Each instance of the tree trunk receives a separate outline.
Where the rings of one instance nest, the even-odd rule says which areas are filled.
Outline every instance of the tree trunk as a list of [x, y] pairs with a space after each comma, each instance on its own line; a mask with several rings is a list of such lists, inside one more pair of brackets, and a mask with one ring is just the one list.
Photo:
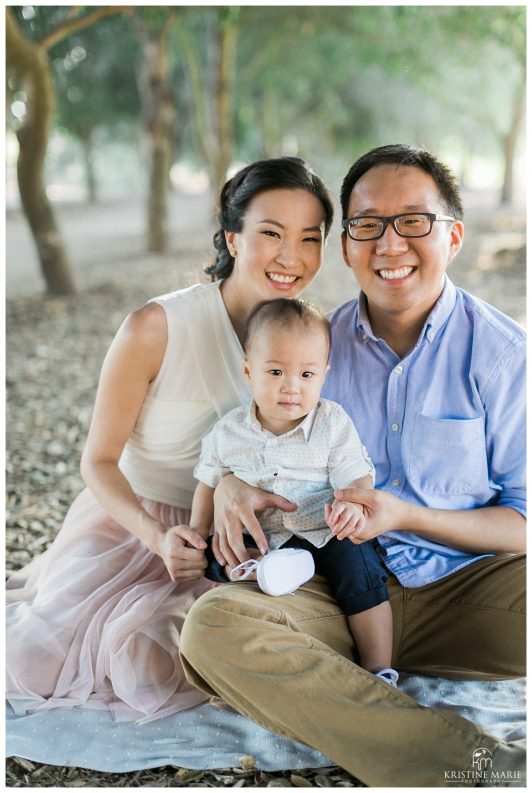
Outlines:
[[167, 204], [169, 181], [169, 172], [172, 162], [172, 132], [175, 115], [175, 111], [170, 87], [168, 83], [169, 75], [167, 48], [167, 31], [176, 18], [172, 15], [166, 21], [162, 28], [154, 32], [142, 30], [143, 48], [143, 60], [139, 81], [139, 87], [149, 151], [150, 167], [148, 210], [148, 251], [159, 253], [165, 252], [167, 248]]
[[78, 130], [78, 136], [82, 145], [85, 170], [85, 181], [87, 193], [87, 202], [91, 205], [96, 205], [98, 201], [97, 181], [94, 166], [93, 147], [92, 142], [93, 130]]
[[215, 120], [216, 136], [216, 143], [213, 153], [213, 171], [214, 189], [219, 191], [226, 179], [227, 170], [230, 164], [233, 150], [233, 129], [231, 108], [232, 101], [233, 66], [236, 47], [237, 31], [237, 26], [231, 9], [224, 9], [219, 12], [219, 22], [217, 32], [217, 44], [218, 62], [216, 70], [215, 95], [215, 102], [216, 116]]
[[215, 51], [215, 57], [202, 68], [198, 54], [198, 48], [192, 36], [184, 29], [179, 30], [181, 48], [185, 59], [192, 92], [196, 139], [196, 144], [208, 170], [210, 182], [216, 192], [225, 181], [227, 170], [231, 161], [234, 143], [234, 132], [232, 118], [232, 96], [234, 81], [233, 68], [238, 30], [238, 9], [232, 7], [215, 10], [213, 20], [214, 33], [209, 37], [209, 44]]
[[51, 204], [46, 194], [44, 182], [44, 164], [54, 105], [54, 93], [47, 55], [40, 47], [24, 39], [17, 27], [11, 11], [7, 8], [6, 28], [7, 68], [16, 73], [22, 80], [28, 97], [26, 119], [17, 133], [20, 148], [17, 166], [18, 182], [22, 206], [31, 228], [47, 290], [50, 294], [67, 295], [76, 292], [69, 264]]
[[500, 205], [511, 205], [513, 200], [514, 188], [514, 163], [517, 144], [525, 114], [525, 97], [524, 86], [519, 86], [514, 102], [511, 125], [509, 130], [502, 140], [504, 156], [504, 176], [500, 199]]

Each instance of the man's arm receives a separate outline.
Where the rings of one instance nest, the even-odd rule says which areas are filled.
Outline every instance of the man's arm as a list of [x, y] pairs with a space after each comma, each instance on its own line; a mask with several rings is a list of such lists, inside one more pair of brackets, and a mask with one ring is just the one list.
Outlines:
[[250, 558], [249, 554], [243, 543], [242, 537], [244, 526], [254, 539], [261, 553], [265, 555], [268, 551], [267, 540], [256, 516], [256, 512], [260, 512], [268, 508], [278, 508], [284, 511], [295, 511], [298, 506], [277, 495], [266, 492], [250, 485], [231, 474], [224, 477], [216, 488], [214, 496], [214, 526], [215, 532], [212, 545], [213, 553], [220, 564], [233, 567]]
[[411, 509], [410, 530], [428, 539], [470, 552], [521, 553], [526, 551], [526, 519], [512, 508], [501, 506], [484, 507], [471, 510], [452, 511], [408, 505]]
[[366, 510], [366, 523], [363, 530], [356, 538], [359, 543], [389, 531], [406, 531], [415, 533], [429, 540], [472, 553], [513, 553], [526, 552], [526, 522], [523, 516], [514, 509], [504, 506], [492, 506], [466, 510], [446, 510], [424, 507], [404, 501], [384, 491], [352, 488], [335, 491], [336, 501], [351, 501], [363, 505]]
[[516, 553], [525, 551], [526, 528], [525, 511], [525, 364], [524, 346], [520, 340], [514, 340], [504, 349], [492, 371], [486, 376], [481, 395], [485, 413], [485, 437], [486, 459], [489, 479], [498, 490], [497, 504], [469, 509], [448, 510], [418, 505], [398, 498], [383, 490], [367, 491], [361, 490], [339, 491], [335, 493], [337, 499], [352, 500], [365, 506], [367, 510], [366, 525], [360, 537], [361, 541], [389, 531], [409, 531], [429, 540], [471, 553]]

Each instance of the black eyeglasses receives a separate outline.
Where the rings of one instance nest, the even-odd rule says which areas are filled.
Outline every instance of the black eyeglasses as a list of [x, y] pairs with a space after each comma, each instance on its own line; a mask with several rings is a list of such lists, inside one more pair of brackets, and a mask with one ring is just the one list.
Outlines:
[[429, 235], [435, 221], [450, 221], [454, 222], [455, 218], [438, 214], [424, 212], [422, 213], [411, 213], [392, 216], [366, 216], [351, 218], [342, 221], [342, 226], [347, 232], [351, 239], [358, 241], [375, 240], [383, 236], [388, 225], [392, 224], [397, 234], [402, 237], [423, 237]]

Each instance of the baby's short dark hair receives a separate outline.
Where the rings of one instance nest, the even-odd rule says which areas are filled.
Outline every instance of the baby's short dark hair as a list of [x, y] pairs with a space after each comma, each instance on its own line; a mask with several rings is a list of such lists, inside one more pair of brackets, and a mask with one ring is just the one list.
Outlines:
[[273, 300], [261, 301], [252, 311], [247, 321], [244, 342], [244, 349], [247, 355], [251, 346], [253, 339], [263, 327], [273, 325], [290, 330], [307, 330], [313, 328], [321, 328], [326, 338], [329, 351], [332, 340], [330, 324], [325, 314], [318, 306], [307, 300], [299, 299], [278, 298]]

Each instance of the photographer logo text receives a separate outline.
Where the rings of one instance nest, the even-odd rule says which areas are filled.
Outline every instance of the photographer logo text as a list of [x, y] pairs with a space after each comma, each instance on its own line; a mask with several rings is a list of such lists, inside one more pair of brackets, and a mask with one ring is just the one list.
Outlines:
[[475, 786], [480, 783], [515, 782], [522, 781], [524, 786], [525, 774], [521, 771], [498, 771], [493, 766], [493, 752], [489, 749], [485, 747], [479, 747], [472, 752], [471, 766], [471, 770], [463, 771], [444, 771], [444, 779], [458, 781]]

